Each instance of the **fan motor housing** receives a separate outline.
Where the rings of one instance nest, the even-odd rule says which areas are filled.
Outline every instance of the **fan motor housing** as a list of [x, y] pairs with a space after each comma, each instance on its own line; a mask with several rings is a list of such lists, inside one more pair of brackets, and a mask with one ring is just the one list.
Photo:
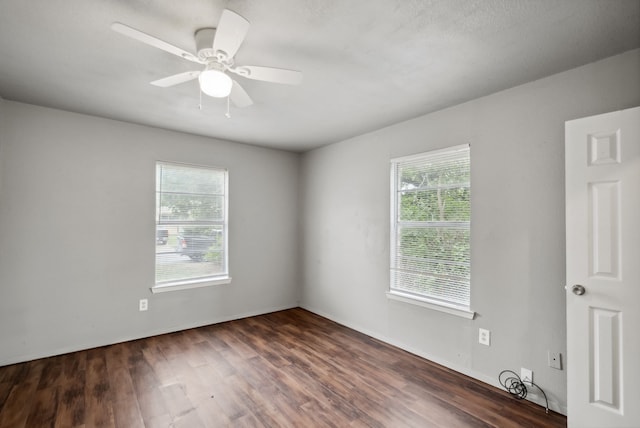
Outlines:
[[215, 28], [204, 28], [196, 31], [195, 34], [196, 48], [197, 54], [200, 59], [204, 61], [211, 59], [217, 58], [213, 49], [213, 41], [215, 36], [216, 30]]

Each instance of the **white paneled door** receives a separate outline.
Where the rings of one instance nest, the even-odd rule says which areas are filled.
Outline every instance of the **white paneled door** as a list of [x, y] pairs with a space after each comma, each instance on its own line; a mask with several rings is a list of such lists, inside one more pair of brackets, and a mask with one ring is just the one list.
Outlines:
[[566, 193], [567, 333], [568, 427], [640, 427], [640, 107], [631, 109], [566, 122], [565, 131]]

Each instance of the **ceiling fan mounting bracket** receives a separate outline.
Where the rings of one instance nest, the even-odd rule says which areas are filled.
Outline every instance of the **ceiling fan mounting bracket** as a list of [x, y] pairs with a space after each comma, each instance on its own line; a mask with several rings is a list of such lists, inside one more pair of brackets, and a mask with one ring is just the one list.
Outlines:
[[213, 41], [215, 37], [216, 29], [214, 28], [201, 28], [196, 31], [194, 35], [196, 44], [196, 49], [199, 53], [199, 51], [207, 49], [211, 49], [213, 45]]
[[212, 47], [216, 32], [216, 28], [203, 28], [196, 31], [194, 35], [196, 44], [196, 48], [197, 56], [200, 60], [204, 62], [208, 62], [212, 59], [216, 59], [215, 53]]

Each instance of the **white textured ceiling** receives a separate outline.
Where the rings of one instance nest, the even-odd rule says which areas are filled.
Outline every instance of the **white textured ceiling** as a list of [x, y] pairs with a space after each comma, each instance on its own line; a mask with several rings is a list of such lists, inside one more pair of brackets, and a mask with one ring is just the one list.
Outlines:
[[[246, 143], [296, 151], [301, 151], [338, 141], [635, 48], [640, 47], [640, 0], [230, 0], [0, 0], [0, 97], [7, 99]], [[194, 53], [193, 33], [199, 28], [215, 26], [224, 7], [238, 12], [252, 23], [248, 35], [236, 57], [236, 63], [296, 69], [305, 73], [302, 86], [290, 86], [239, 79], [256, 104], [243, 109], [232, 109], [232, 119], [225, 118], [226, 101], [204, 97], [204, 110], [198, 110], [197, 80], [167, 89], [151, 86], [148, 82], [200, 66], [110, 31], [110, 24], [117, 20]]]

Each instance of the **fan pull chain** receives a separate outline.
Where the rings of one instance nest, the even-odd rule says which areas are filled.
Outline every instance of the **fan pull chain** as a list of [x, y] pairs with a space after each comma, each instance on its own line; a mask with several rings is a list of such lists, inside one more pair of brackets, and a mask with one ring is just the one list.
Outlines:
[[202, 91], [200, 88], [199, 93], [199, 110], [202, 110]]
[[227, 112], [225, 113], [225, 117], [229, 119], [231, 118], [230, 111], [230, 98], [231, 97], [227, 96]]

